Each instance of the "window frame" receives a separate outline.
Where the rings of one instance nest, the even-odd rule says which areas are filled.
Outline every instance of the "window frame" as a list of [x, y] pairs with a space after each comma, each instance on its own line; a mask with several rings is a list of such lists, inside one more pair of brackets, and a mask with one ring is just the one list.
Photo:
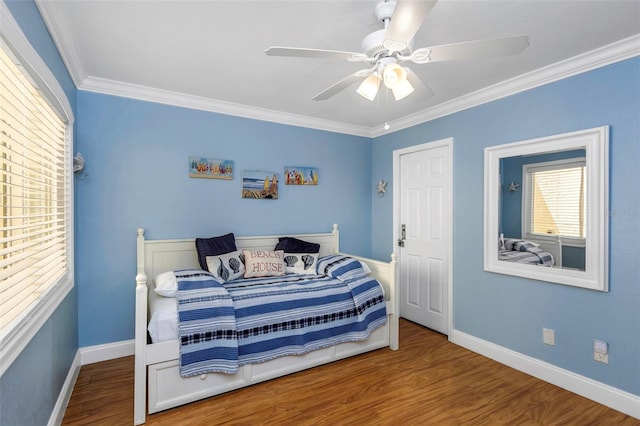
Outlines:
[[5, 334], [0, 335], [0, 378], [42, 327], [46, 323], [74, 286], [74, 193], [72, 159], [74, 116], [70, 103], [64, 91], [54, 75], [30, 43], [13, 17], [4, 1], [0, 0], [0, 37], [4, 43], [38, 87], [42, 95], [50, 104], [67, 125], [65, 148], [65, 160], [68, 165], [65, 179], [68, 191], [67, 216], [66, 232], [68, 241], [67, 250], [68, 271], [53, 285], [46, 290], [30, 308], [28, 312], [20, 317]]
[[[556, 241], [557, 234], [543, 234], [532, 232], [532, 223], [526, 212], [533, 212], [533, 193], [530, 187], [532, 182], [531, 175], [538, 171], [547, 171], [578, 167], [586, 167], [586, 157], [575, 157], [566, 159], [535, 163], [524, 164], [522, 167], [522, 187], [521, 234], [524, 239], [533, 239], [552, 243]], [[570, 236], [560, 234], [563, 246], [582, 247], [586, 247], [586, 238]], [[583, 208], [586, 217], [588, 197]]]

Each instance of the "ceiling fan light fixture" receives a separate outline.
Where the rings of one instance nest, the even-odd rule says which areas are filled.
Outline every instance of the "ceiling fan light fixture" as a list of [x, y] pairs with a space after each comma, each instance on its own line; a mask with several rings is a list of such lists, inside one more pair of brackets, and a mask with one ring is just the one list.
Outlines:
[[392, 89], [406, 81], [407, 81], [407, 74], [405, 69], [401, 66], [396, 63], [390, 63], [384, 66], [383, 73], [383, 77], [386, 88]]
[[380, 83], [380, 79], [374, 74], [369, 75], [360, 85], [356, 92], [366, 99], [372, 101], [374, 100], [377, 94]]
[[396, 86], [391, 89], [393, 93], [394, 97], [396, 101], [403, 99], [409, 95], [414, 91], [414, 88], [406, 78], [405, 80]]

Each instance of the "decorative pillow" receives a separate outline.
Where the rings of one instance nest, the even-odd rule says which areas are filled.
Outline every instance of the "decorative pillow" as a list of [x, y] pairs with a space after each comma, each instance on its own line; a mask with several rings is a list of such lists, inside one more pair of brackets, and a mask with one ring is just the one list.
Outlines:
[[245, 261], [245, 271], [244, 278], [274, 276], [280, 276], [285, 274], [284, 251], [282, 250], [269, 251], [255, 250], [243, 250]]
[[308, 242], [296, 238], [290, 237], [280, 237], [278, 242], [274, 250], [282, 250], [286, 253], [319, 253], [320, 248], [320, 244]]
[[243, 277], [245, 272], [244, 257], [241, 251], [234, 251], [218, 256], [207, 256], [206, 259], [208, 270], [218, 281], [222, 282], [231, 281]]
[[519, 242], [521, 242], [524, 240], [518, 239], [508, 238], [504, 240], [504, 249], [508, 251], [510, 251], [514, 250], [514, 245]]
[[520, 242], [516, 242], [513, 246], [513, 251], [526, 252], [530, 250], [532, 248], [536, 248], [540, 245], [539, 244], [529, 241], [518, 241]]
[[203, 270], [208, 270], [206, 256], [217, 256], [235, 251], [237, 250], [234, 234], [232, 233], [220, 236], [209, 238], [196, 238], [195, 243], [198, 254], [198, 258], [200, 266]]
[[154, 281], [155, 285], [154, 291], [159, 295], [165, 297], [175, 297], [177, 293], [178, 286], [176, 277], [173, 271], [169, 271], [167, 272], [161, 273], [156, 276]]
[[316, 253], [285, 253], [284, 255], [285, 269], [286, 274], [316, 274], [317, 257], [318, 257]]
[[317, 273], [320, 275], [325, 275], [345, 281], [351, 279], [369, 275], [371, 271], [367, 264], [349, 256], [337, 254], [339, 255], [330, 255], [318, 259], [317, 266]]

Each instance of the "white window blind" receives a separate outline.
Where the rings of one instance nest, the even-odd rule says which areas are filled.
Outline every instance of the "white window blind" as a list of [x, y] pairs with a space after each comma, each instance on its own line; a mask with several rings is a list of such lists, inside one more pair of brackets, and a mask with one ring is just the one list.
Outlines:
[[67, 239], [69, 222], [70, 188], [66, 146], [68, 126], [50, 106], [36, 85], [3, 44], [0, 53], [0, 184], [2, 191], [0, 218], [0, 336], [6, 335], [14, 324], [29, 316], [40, 298], [68, 272], [69, 266]]
[[528, 212], [525, 218], [526, 234], [559, 235], [563, 237], [582, 239], [586, 238], [586, 199], [585, 162], [582, 158], [526, 165], [524, 170], [525, 180], [524, 196], [525, 205], [524, 212]]

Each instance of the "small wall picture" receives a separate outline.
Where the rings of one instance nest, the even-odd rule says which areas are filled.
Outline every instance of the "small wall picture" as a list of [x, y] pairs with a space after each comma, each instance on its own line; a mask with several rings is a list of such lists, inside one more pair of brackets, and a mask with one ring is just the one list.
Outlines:
[[214, 179], [233, 180], [233, 161], [229, 160], [210, 159], [201, 157], [189, 157], [189, 177], [194, 178], [207, 178]]
[[318, 168], [308, 167], [289, 166], [285, 168], [285, 185], [318, 185]]
[[263, 199], [278, 199], [278, 178], [277, 173], [267, 171], [247, 170], [243, 170], [242, 175], [242, 198]]

